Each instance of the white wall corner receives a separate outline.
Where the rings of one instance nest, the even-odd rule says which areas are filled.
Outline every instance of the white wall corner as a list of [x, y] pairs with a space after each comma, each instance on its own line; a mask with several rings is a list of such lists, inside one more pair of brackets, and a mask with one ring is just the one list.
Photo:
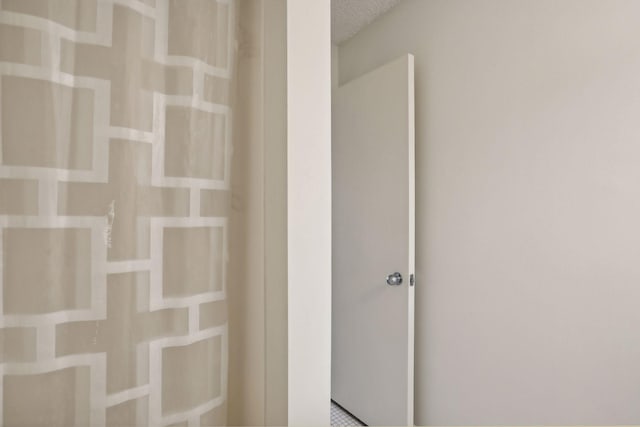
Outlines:
[[331, 300], [331, 75], [330, 0], [294, 0], [287, 3], [287, 91], [288, 235], [288, 421], [289, 425], [324, 426], [330, 425]]

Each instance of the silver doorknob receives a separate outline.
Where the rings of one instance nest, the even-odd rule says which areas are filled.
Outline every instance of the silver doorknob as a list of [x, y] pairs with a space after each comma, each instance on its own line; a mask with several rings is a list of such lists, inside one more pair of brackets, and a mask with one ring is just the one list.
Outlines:
[[386, 281], [388, 285], [393, 286], [397, 286], [402, 284], [403, 280], [402, 275], [398, 272], [394, 272], [396, 273], [391, 274], [386, 277]]

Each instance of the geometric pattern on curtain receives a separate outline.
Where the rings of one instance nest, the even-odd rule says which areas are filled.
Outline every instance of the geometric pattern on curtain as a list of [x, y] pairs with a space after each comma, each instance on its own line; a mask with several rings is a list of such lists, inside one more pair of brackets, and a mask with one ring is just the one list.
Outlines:
[[127, 425], [224, 425], [226, 420], [228, 345], [226, 296], [231, 147], [231, 92], [234, 69], [235, 27], [233, 0], [0, 0], [0, 331], [0, 420], [6, 426], [33, 425]]

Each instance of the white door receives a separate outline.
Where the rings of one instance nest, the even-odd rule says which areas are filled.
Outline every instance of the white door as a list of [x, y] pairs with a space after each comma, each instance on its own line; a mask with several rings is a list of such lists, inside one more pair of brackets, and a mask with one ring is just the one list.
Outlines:
[[[340, 87], [334, 92], [332, 120], [333, 218], [332, 355], [332, 399], [368, 425], [413, 425], [414, 305], [414, 151], [414, 80], [413, 55], [406, 55]], [[393, 277], [394, 272], [402, 276], [402, 284]]]

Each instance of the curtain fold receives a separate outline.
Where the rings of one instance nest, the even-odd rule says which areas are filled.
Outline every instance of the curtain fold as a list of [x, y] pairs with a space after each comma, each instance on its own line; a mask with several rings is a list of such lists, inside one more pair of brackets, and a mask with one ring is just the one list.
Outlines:
[[0, 0], [0, 423], [7, 426], [62, 426], [225, 425], [228, 375], [227, 278], [231, 177], [232, 123], [237, 27], [234, 0]]

